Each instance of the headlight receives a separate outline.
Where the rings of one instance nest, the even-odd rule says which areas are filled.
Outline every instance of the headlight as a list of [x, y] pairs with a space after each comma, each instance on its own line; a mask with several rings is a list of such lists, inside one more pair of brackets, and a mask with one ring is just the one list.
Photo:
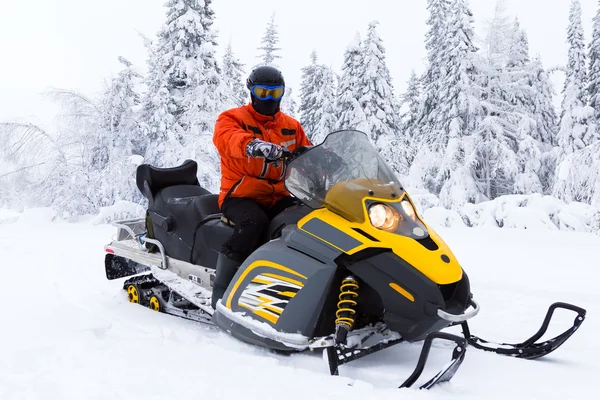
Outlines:
[[381, 229], [389, 232], [393, 232], [397, 230], [400, 220], [400, 216], [396, 210], [384, 204], [373, 204], [368, 210], [371, 223], [375, 228]]
[[401, 206], [404, 212], [415, 222], [417, 222], [417, 217], [416, 212], [414, 208], [411, 203], [407, 200], [403, 200], [401, 203]]

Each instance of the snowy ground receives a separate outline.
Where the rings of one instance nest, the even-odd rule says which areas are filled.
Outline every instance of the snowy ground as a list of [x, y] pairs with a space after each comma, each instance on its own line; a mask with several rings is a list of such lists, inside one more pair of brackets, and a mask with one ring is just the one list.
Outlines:
[[[0, 399], [179, 399], [262, 399], [266, 398], [305, 399], [497, 399], [596, 399], [600, 346], [598, 341], [600, 301], [597, 284], [600, 237], [575, 233], [487, 228], [439, 229], [469, 274], [474, 292], [483, 309], [471, 326], [475, 333], [491, 340], [520, 341], [536, 331], [548, 306], [555, 301], [571, 302], [588, 309], [588, 316], [582, 327], [563, 347], [544, 359], [529, 361], [502, 357], [469, 348], [465, 362], [452, 381], [427, 391], [393, 389], [402, 382], [416, 361], [420, 344], [413, 344], [389, 350], [341, 368], [342, 377], [330, 377], [319, 355], [272, 356], [263, 350], [235, 341], [219, 331], [128, 303], [120, 281], [110, 282], [105, 279], [103, 268], [103, 247], [115, 232], [111, 226], [51, 223], [40, 218], [6, 219], [0, 225], [0, 250], [4, 256], [0, 264], [3, 288], [0, 292]], [[434, 350], [434, 361], [445, 362], [450, 349], [441, 342]], [[573, 315], [562, 312], [557, 315], [565, 328], [572, 323]]]

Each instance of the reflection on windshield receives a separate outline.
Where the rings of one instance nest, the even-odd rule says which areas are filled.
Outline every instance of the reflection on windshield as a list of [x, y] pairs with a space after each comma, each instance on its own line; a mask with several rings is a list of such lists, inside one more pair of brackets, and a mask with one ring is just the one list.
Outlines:
[[[288, 165], [286, 176], [286, 188], [294, 195], [313, 208], [328, 207], [352, 220], [365, 220], [361, 201], [365, 197], [378, 195], [382, 198], [399, 199], [402, 191], [402, 186], [394, 174], [370, 142], [366, 134], [358, 131], [339, 131], [329, 135], [321, 145], [312, 148], [299, 156]], [[358, 201], [352, 201], [355, 196]], [[335, 190], [329, 193], [335, 186]]]

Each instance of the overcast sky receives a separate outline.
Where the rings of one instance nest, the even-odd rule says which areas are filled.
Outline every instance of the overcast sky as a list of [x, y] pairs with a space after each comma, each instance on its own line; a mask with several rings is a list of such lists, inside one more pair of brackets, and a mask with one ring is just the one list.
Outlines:
[[[121, 69], [116, 57], [123, 55], [144, 71], [146, 55], [140, 33], [153, 37], [165, 19], [165, 0], [0, 0], [0, 120], [15, 119], [48, 124], [55, 111], [52, 103], [42, 99], [41, 93], [51, 87], [80, 90], [89, 95], [101, 89], [104, 81]], [[345, 49], [357, 31], [364, 35], [370, 20], [380, 21], [379, 31], [387, 51], [388, 62], [396, 89], [403, 91], [411, 70], [423, 71], [425, 59], [424, 36], [428, 14], [425, 0], [306, 0], [293, 1], [257, 0], [212, 0], [216, 16], [215, 27], [219, 32], [219, 57], [230, 39], [236, 54], [248, 67], [257, 62], [258, 47], [266, 25], [274, 11], [280, 33], [281, 65], [288, 84], [297, 89], [300, 81], [300, 68], [307, 64], [312, 50], [316, 50], [321, 61], [339, 71]], [[567, 57], [566, 31], [571, 0], [504, 0], [509, 16], [518, 17], [528, 34], [532, 55], [539, 54], [545, 66], [564, 65]], [[493, 14], [496, 0], [470, 0], [476, 24], [477, 33], [481, 34], [486, 22]], [[597, 12], [597, 0], [581, 0], [586, 42], [591, 38], [592, 19]]]

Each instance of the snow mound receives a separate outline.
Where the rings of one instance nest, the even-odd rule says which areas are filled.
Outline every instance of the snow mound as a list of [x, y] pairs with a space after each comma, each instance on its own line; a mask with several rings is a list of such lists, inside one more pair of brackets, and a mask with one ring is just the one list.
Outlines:
[[20, 214], [19, 212], [10, 209], [4, 208], [0, 208], [0, 224], [11, 223], [13, 223], [17, 221]]
[[128, 219], [144, 217], [146, 210], [143, 206], [129, 201], [119, 201], [108, 207], [102, 207], [99, 212], [91, 221], [92, 225], [109, 224], [114, 221]]
[[456, 211], [446, 209], [438, 206], [426, 209], [422, 215], [427, 222], [436, 225], [446, 227], [466, 226], [471, 227], [485, 226], [541, 230], [552, 230], [586, 232], [600, 232], [600, 210], [593, 206], [582, 203], [566, 203], [554, 197], [537, 194], [530, 195], [509, 195], [500, 197], [491, 201], [482, 202], [477, 204], [466, 204]]
[[0, 224], [13, 223], [17, 223], [21, 225], [38, 225], [55, 221], [58, 219], [55, 211], [50, 208], [26, 208], [20, 213], [13, 210], [3, 209], [0, 210]]

